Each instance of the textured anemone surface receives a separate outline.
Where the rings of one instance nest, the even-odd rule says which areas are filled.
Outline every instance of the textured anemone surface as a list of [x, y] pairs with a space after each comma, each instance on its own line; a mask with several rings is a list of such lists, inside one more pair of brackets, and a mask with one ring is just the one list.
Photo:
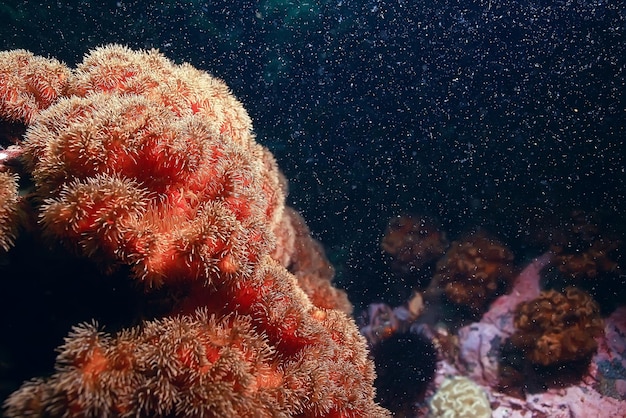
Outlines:
[[30, 123], [39, 112], [39, 111], [46, 108], [65, 93], [71, 72], [66, 66], [54, 59], [47, 59], [33, 54], [25, 50], [13, 50], [11, 51], [0, 51], [0, 98], [0, 114], [2, 118], [16, 122]]

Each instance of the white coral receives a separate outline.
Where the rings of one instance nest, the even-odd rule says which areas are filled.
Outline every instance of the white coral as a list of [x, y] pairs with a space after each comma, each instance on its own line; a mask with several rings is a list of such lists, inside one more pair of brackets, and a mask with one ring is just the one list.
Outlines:
[[474, 382], [465, 377], [455, 377], [444, 380], [437, 392], [430, 401], [431, 418], [490, 418], [492, 415], [491, 407], [484, 390]]

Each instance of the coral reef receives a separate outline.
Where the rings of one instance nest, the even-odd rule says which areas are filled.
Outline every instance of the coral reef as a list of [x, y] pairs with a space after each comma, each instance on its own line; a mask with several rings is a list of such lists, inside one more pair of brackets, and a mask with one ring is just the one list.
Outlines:
[[48, 232], [71, 244], [81, 253], [108, 263], [112, 260], [131, 265], [136, 276], [148, 286], [159, 286], [165, 280], [173, 281], [190, 275], [207, 279], [216, 271], [233, 273], [247, 269], [271, 241], [264, 228], [279, 208], [270, 208], [267, 194], [280, 193], [272, 184], [272, 173], [264, 173], [263, 153], [259, 146], [246, 148], [214, 130], [200, 117], [178, 118], [166, 108], [141, 96], [91, 93], [88, 97], [63, 99], [40, 115], [27, 131], [25, 146], [25, 157], [31, 169], [38, 191], [46, 200], [41, 216]]
[[501, 347], [504, 341], [508, 339], [515, 331], [514, 318], [516, 308], [520, 303], [534, 299], [540, 294], [539, 280], [541, 271], [548, 265], [551, 259], [551, 254], [547, 253], [535, 259], [524, 268], [516, 278], [513, 283], [512, 291], [497, 298], [491, 305], [489, 310], [482, 316], [481, 320], [462, 327], [457, 332], [459, 344], [459, 354], [458, 359], [454, 359], [463, 369], [466, 375], [476, 382], [483, 385], [496, 385], [500, 378]]
[[68, 81], [67, 89], [75, 95], [61, 99], [38, 115], [26, 132], [24, 157], [35, 181], [38, 193], [46, 202], [41, 215], [47, 232], [74, 246], [78, 251], [109, 264], [113, 260], [132, 266], [135, 276], [150, 286], [159, 286], [165, 280], [174, 281], [191, 275], [209, 280], [214, 272], [232, 273], [243, 272], [274, 244], [265, 224], [272, 228], [282, 213], [282, 196], [276, 167], [268, 153], [253, 141], [250, 121], [240, 103], [232, 97], [223, 83], [186, 65], [176, 66], [155, 52], [142, 53], [115, 46], [110, 46], [91, 52]]
[[518, 305], [515, 316], [515, 323], [516, 331], [511, 337], [512, 343], [523, 350], [527, 358], [533, 363], [545, 366], [590, 358], [597, 348], [596, 338], [603, 334], [603, 324], [598, 305], [585, 291], [572, 287], [568, 287], [563, 294], [554, 290], [542, 291], [538, 298]]
[[[347, 346], [358, 347], [360, 338], [355, 329], [347, 330], [340, 313], [336, 311], [320, 311], [308, 305], [308, 309], [294, 308], [313, 320], [295, 318], [294, 313], [287, 312], [285, 320], [309, 322], [298, 327], [303, 339], [316, 340], [324, 337], [325, 345], [308, 344], [288, 361], [280, 362], [276, 355], [276, 347], [286, 354], [284, 345], [297, 342], [280, 333], [294, 330], [273, 330], [274, 335], [269, 337], [257, 331], [260, 319], [238, 313], [228, 315], [208, 314], [203, 310], [193, 315], [179, 316], [144, 322], [140, 328], [126, 330], [113, 337], [100, 332], [93, 325], [82, 325], [75, 328], [61, 348], [57, 361], [57, 372], [47, 380], [37, 379], [27, 383], [8, 399], [7, 416], [64, 416], [64, 411], [76, 411], [76, 416], [172, 416], [212, 416], [219, 417], [264, 416], [286, 417], [301, 414], [307, 416], [384, 416], [382, 410], [370, 407], [366, 413], [345, 409], [338, 410], [337, 405], [346, 402], [365, 406], [374, 391], [361, 386], [360, 379], [372, 380], [373, 369], [365, 358], [355, 358], [356, 352]], [[274, 317], [275, 326], [280, 328], [282, 319], [279, 312]]]
[[[513, 345], [513, 363], [508, 364], [511, 336], [516, 333], [515, 320], [519, 307], [534, 301], [541, 295], [542, 272], [550, 268], [553, 258], [552, 252], [546, 252], [529, 263], [513, 281], [511, 292], [497, 297], [480, 319], [456, 330], [448, 328], [444, 322], [432, 321], [432, 300], [427, 303], [427, 308], [419, 317], [408, 317], [405, 305], [394, 309], [382, 304], [372, 304], [363, 319], [362, 331], [374, 348], [388, 340], [397, 332], [417, 333], [430, 339], [437, 351], [437, 369], [434, 380], [429, 386], [424, 400], [413, 407], [414, 416], [433, 416], [432, 401], [436, 398], [439, 389], [454, 376], [474, 382], [482, 388], [486, 397], [486, 404], [492, 411], [487, 416], [502, 418], [517, 418], [548, 417], [563, 418], [597, 416], [621, 418], [626, 407], [626, 308], [620, 307], [604, 320], [604, 331], [591, 340], [596, 340], [597, 350], [585, 358], [592, 361], [560, 363], [548, 366], [533, 363], [524, 358], [523, 351]], [[442, 416], [462, 416], [449, 407]], [[596, 327], [590, 330], [592, 334], [598, 331]], [[567, 324], [575, 325], [575, 319]], [[590, 301], [585, 297], [576, 299]]]
[[[61, 416], [67, 411], [81, 411], [88, 416], [102, 416], [104, 410], [125, 417], [131, 410], [145, 416], [150, 415], [164, 416], [175, 411], [184, 411], [191, 416], [252, 416], [255, 410], [268, 410], [277, 397], [275, 392], [281, 391], [282, 381], [295, 378], [275, 368], [270, 362], [271, 349], [266, 339], [255, 333], [250, 318], [236, 316], [219, 318], [200, 310], [197, 315], [146, 322], [141, 328], [129, 330], [113, 337], [98, 331], [96, 325], [86, 324], [75, 327], [59, 350], [56, 374], [46, 381], [35, 380], [25, 384], [18, 394], [9, 399], [7, 411], [8, 416], [18, 416], [24, 412], [24, 402], [38, 400], [28, 412], [32, 416], [42, 416], [48, 414]], [[280, 393], [286, 404], [298, 398], [293, 394]], [[168, 365], [154, 373], [154, 364]], [[241, 396], [253, 392], [255, 396]], [[286, 409], [284, 404], [278, 409]]]
[[431, 418], [490, 418], [492, 413], [489, 401], [484, 390], [471, 380], [467, 378], [458, 376], [444, 380], [437, 392], [430, 401]]
[[433, 262], [443, 255], [449, 245], [445, 233], [439, 230], [431, 219], [424, 216], [407, 214], [395, 217], [390, 220], [383, 237], [381, 244], [383, 251], [392, 257], [391, 267], [397, 274], [406, 275], [415, 272], [429, 263]]
[[441, 289], [448, 300], [455, 304], [468, 308], [471, 313], [476, 314], [482, 313], [493, 299], [507, 289], [514, 275], [512, 266], [513, 254], [501, 243], [482, 232], [476, 232], [462, 240], [454, 241], [444, 257], [437, 264], [437, 271], [430, 286], [431, 289]]
[[[314, 245], [302, 220], [293, 241], [274, 236], [289, 225], [284, 216], [285, 184], [270, 153], [254, 141], [249, 116], [224, 83], [188, 65], [175, 65], [156, 51], [134, 51], [114, 44], [91, 51], [75, 70], [52, 70], [58, 63], [30, 55], [21, 73], [28, 79], [49, 81], [35, 83], [35, 105], [20, 97], [33, 91], [29, 80], [14, 79], [12, 70], [0, 67], [0, 84], [13, 93], [3, 95], [2, 118], [21, 121], [29, 125], [22, 144], [26, 173], [32, 177], [37, 198], [33, 200], [47, 237], [98, 263], [106, 272], [117, 269], [142, 285], [148, 296], [157, 290], [166, 296], [169, 312], [113, 335], [100, 332], [95, 325], [78, 325], [60, 349], [54, 376], [27, 382], [6, 401], [7, 416], [214, 416], [389, 417], [389, 413], [374, 402], [374, 369], [364, 341], [350, 317], [331, 306], [349, 311], [346, 295], [332, 288], [322, 249]], [[269, 255], [307, 277], [318, 276], [323, 285], [308, 286], [313, 302], [298, 284], [298, 279]], [[312, 262], [303, 262], [312, 249]], [[23, 110], [10, 110], [22, 104]]]
[[[434, 284], [425, 292], [426, 310], [419, 316], [408, 316], [406, 306], [393, 308], [381, 303], [371, 304], [368, 310], [360, 316], [361, 331], [375, 348], [391, 338], [397, 332], [412, 332], [428, 337], [437, 349], [438, 365], [434, 383], [429, 386], [427, 397], [435, 398], [437, 390], [453, 376], [462, 376], [482, 386], [492, 410], [484, 415], [502, 418], [528, 418], [539, 416], [584, 418], [590, 416], [622, 417], [626, 403], [625, 330], [625, 309], [621, 306], [603, 321], [597, 303], [582, 290], [570, 289], [556, 297], [554, 291], [541, 292], [542, 272], [554, 265], [555, 255], [549, 251], [531, 261], [511, 283], [511, 291], [496, 298], [479, 320], [457, 329], [448, 329], [435, 305], [439, 302]], [[564, 338], [559, 344], [567, 347], [546, 355], [562, 359], [549, 365], [523, 358], [526, 348], [532, 351], [532, 345], [551, 338], [538, 335], [523, 338], [531, 347], [518, 347], [510, 341], [519, 337], [518, 321], [520, 310], [532, 312], [531, 306], [544, 297], [545, 316], [559, 323], [551, 337]], [[413, 410], [415, 416], [435, 416], [428, 402], [421, 402]], [[590, 313], [585, 319], [581, 319], [580, 312]], [[533, 319], [526, 317], [525, 323], [533, 323]], [[575, 304], [584, 308], [578, 313]], [[447, 409], [445, 413], [454, 414], [453, 409]], [[559, 304], [561, 300], [568, 300], [565, 304]]]
[[[624, 366], [626, 362], [626, 309], [622, 306], [604, 320], [605, 326], [605, 333], [597, 338], [598, 346], [598, 351], [593, 357], [581, 380], [569, 384], [564, 387], [551, 388], [539, 393], [528, 393], [522, 400], [500, 394], [494, 400], [498, 405], [494, 416], [519, 418], [517, 417], [548, 416], [558, 418], [584, 418], [592, 416], [600, 416], [610, 418], [623, 418], [626, 405], [626, 372]], [[524, 385], [528, 380], [528, 375], [524, 379]]]
[[[540, 294], [541, 271], [548, 266], [552, 258], [550, 252], [532, 261], [518, 276], [510, 293], [499, 297], [479, 321], [462, 328], [458, 332], [460, 347], [459, 358], [442, 361], [439, 366], [438, 374], [442, 379], [451, 374], [462, 374], [490, 389], [489, 396], [493, 409], [493, 417], [526, 418], [537, 416], [545, 416], [561, 418], [597, 416], [621, 418], [626, 404], [626, 376], [624, 364], [626, 342], [624, 338], [626, 327], [626, 309], [619, 308], [603, 321], [605, 331], [596, 337], [597, 351], [591, 358], [591, 363], [580, 364], [584, 369], [580, 375], [576, 363], [558, 364], [551, 366], [533, 365], [516, 354], [517, 363], [521, 361], [530, 367], [520, 366], [522, 371], [517, 371], [518, 376], [509, 376], [510, 370], [504, 365], [506, 342], [515, 331], [514, 322], [516, 313], [520, 306], [536, 300]], [[552, 371], [546, 376], [538, 376], [535, 368], [543, 369], [547, 367]], [[546, 379], [550, 384], [546, 388]]]

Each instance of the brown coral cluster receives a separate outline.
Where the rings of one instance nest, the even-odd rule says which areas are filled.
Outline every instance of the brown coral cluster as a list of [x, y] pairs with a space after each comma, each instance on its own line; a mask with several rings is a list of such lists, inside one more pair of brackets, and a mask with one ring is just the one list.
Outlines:
[[[130, 277], [143, 283], [147, 293], [155, 287], [168, 294], [171, 310], [158, 319], [143, 322], [139, 328], [123, 330], [113, 336], [98, 332], [94, 326], [78, 326], [61, 348], [54, 376], [25, 383], [6, 403], [8, 416], [134, 416], [236, 417], [240, 416], [364, 418], [390, 416], [374, 402], [374, 372], [364, 341], [351, 318], [343, 312], [351, 308], [344, 293], [331, 287], [332, 269], [300, 217], [284, 210], [285, 185], [271, 153], [255, 142], [248, 115], [223, 82], [188, 65], [175, 65], [156, 51], [134, 51], [115, 45], [93, 50], [74, 71], [54, 71], [32, 58], [18, 74], [55, 85], [60, 78], [59, 97], [38, 94], [35, 103], [44, 105], [32, 110], [27, 100], [17, 100], [33, 88], [12, 78], [9, 70], [0, 71], [0, 84], [17, 93], [4, 96], [3, 119], [19, 118], [28, 125], [23, 144], [26, 171], [33, 177], [41, 225], [49, 236], [109, 269], [124, 265]], [[22, 104], [24, 117], [9, 108]]]
[[382, 250], [392, 257], [392, 267], [395, 272], [405, 275], [418, 270], [427, 264], [436, 260], [443, 255], [449, 245], [445, 233], [440, 230], [430, 218], [424, 216], [407, 214], [392, 218], [389, 222], [381, 243]]
[[515, 315], [515, 323], [516, 331], [511, 337], [511, 341], [514, 345], [523, 350], [527, 358], [535, 364], [546, 366], [585, 359], [595, 352], [597, 345], [595, 338], [603, 334], [603, 321], [600, 314], [598, 305], [588, 293], [574, 287], [567, 287], [563, 293], [553, 290], [542, 291], [538, 298], [521, 304], [517, 307]]
[[462, 240], [454, 241], [445, 256], [437, 264], [437, 271], [430, 288], [436, 288], [441, 290], [449, 301], [467, 308], [474, 314], [482, 313], [495, 296], [502, 293], [509, 285], [514, 275], [512, 263], [513, 255], [510, 250], [497, 240], [482, 232], [477, 232]]
[[582, 211], [574, 211], [571, 215], [571, 219], [559, 231], [554, 233], [550, 248], [554, 255], [554, 263], [562, 275], [575, 280], [594, 279], [607, 275], [614, 276], [622, 271], [619, 261], [619, 251], [622, 243], [602, 228], [600, 223], [596, 216]]

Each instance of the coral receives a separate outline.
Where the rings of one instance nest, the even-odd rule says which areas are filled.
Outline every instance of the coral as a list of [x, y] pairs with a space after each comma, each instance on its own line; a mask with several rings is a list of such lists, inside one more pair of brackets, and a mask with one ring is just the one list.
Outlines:
[[75, 411], [75, 416], [112, 416], [218, 416], [387, 417], [387, 411], [372, 403], [374, 368], [366, 355], [364, 341], [353, 323], [340, 311], [315, 308], [299, 287], [294, 277], [272, 260], [266, 258], [258, 267], [250, 280], [235, 286], [225, 285], [215, 292], [205, 286], [193, 302], [202, 301], [209, 306], [195, 313], [144, 322], [141, 328], [126, 330], [113, 337], [98, 333], [94, 327], [80, 326], [66, 341], [57, 360], [57, 373], [47, 380], [37, 379], [27, 383], [7, 400], [8, 416], [59, 416], [60, 411]]
[[443, 255], [449, 245], [445, 233], [441, 232], [429, 218], [417, 215], [403, 215], [392, 218], [389, 222], [381, 243], [381, 247], [385, 253], [389, 254], [392, 258], [391, 266], [395, 272], [405, 275], [420, 269], [427, 264], [436, 260]]
[[64, 93], [70, 73], [69, 69], [57, 60], [36, 56], [25, 50], [14, 50], [12, 51], [0, 51], [0, 118], [14, 122], [30, 123], [39, 111], [48, 107]]
[[[331, 416], [343, 391], [339, 386], [348, 383], [336, 379], [340, 375], [344, 375], [347, 367], [356, 367], [367, 376], [373, 373], [370, 365], [348, 364], [350, 358], [340, 357], [334, 362], [329, 352], [320, 351], [318, 347], [309, 347], [306, 353], [280, 365], [266, 336], [257, 332], [253, 320], [241, 315], [218, 316], [200, 310], [196, 314], [145, 322], [142, 327], [126, 330], [114, 336], [99, 332], [96, 326], [87, 324], [75, 327], [59, 350], [56, 373], [46, 381], [37, 379], [27, 383], [7, 401], [7, 415], [12, 416], [61, 416], [67, 411], [80, 411], [88, 416], [189, 416], [233, 417], [248, 416], [270, 417], [309, 416]], [[350, 381], [355, 387], [362, 386], [357, 381]], [[381, 410], [371, 409], [371, 413], [381, 414]], [[362, 397], [353, 403], [364, 403]], [[318, 399], [310, 404], [305, 399]]]
[[448, 378], [442, 383], [437, 392], [430, 401], [431, 418], [490, 418], [492, 413], [491, 407], [484, 390], [472, 381], [464, 377], [458, 377]]
[[154, 102], [158, 102], [180, 117], [199, 115], [216, 130], [223, 134], [227, 133], [230, 139], [246, 145], [255, 143], [251, 134], [252, 125], [251, 120], [240, 102], [236, 100], [225, 83], [214, 77], [187, 64], [176, 66], [155, 50], [149, 51], [135, 51], [119, 45], [110, 45], [91, 51], [77, 67], [68, 89], [71, 95], [85, 97], [95, 92], [141, 95]]
[[491, 305], [489, 309], [481, 318], [481, 322], [497, 325], [500, 330], [510, 336], [515, 330], [513, 319], [515, 309], [520, 303], [532, 300], [539, 296], [541, 289], [541, 272], [552, 262], [552, 255], [549, 251], [532, 260], [517, 276], [513, 281], [510, 292], [497, 298]]
[[513, 277], [513, 269], [511, 263], [513, 259], [513, 255], [503, 244], [481, 232], [472, 234], [463, 240], [453, 242], [445, 257], [437, 262], [437, 271], [430, 288], [442, 289], [446, 297], [453, 303], [467, 307], [472, 313], [477, 314], [483, 312], [493, 298], [504, 291], [509, 285]]
[[566, 277], [576, 280], [587, 279], [594, 279], [607, 275], [618, 275], [622, 271], [619, 262], [618, 252], [622, 243], [602, 228], [596, 216], [580, 211], [574, 211], [567, 223], [559, 232], [553, 234], [550, 250], [554, 253], [555, 263], [560, 273]]
[[[462, 375], [479, 384], [487, 393], [493, 412], [486, 416], [516, 418], [544, 417], [559, 418], [581, 418], [600, 416], [614, 418], [623, 417], [626, 406], [626, 372], [624, 356], [626, 352], [626, 308], [619, 308], [604, 320], [606, 333], [597, 337], [598, 351], [591, 358], [591, 364], [571, 363], [542, 367], [524, 360], [523, 352], [514, 348], [512, 358], [507, 357], [508, 339], [514, 331], [513, 322], [516, 305], [535, 299], [540, 293], [541, 272], [549, 265], [552, 255], [548, 252], [533, 260], [518, 276], [510, 293], [497, 298], [479, 322], [472, 323], [460, 329], [457, 334], [460, 351], [458, 356], [448, 355], [452, 351], [449, 345], [435, 344], [439, 360], [435, 381], [437, 386], [448, 381], [450, 377]], [[438, 324], [433, 330], [421, 324], [420, 331], [436, 335], [441, 328]], [[514, 360], [509, 366], [517, 367], [515, 376], [503, 368], [508, 360]], [[578, 368], [582, 368], [583, 373], [578, 375]]]
[[[101, 333], [96, 326], [81, 325], [72, 332], [60, 350], [54, 376], [26, 383], [6, 401], [7, 416], [217, 416], [386, 417], [389, 413], [374, 402], [374, 369], [363, 338], [348, 315], [329, 307], [349, 310], [346, 296], [331, 286], [332, 270], [303, 222], [295, 227], [294, 241], [274, 238], [295, 224], [296, 214], [284, 214], [286, 185], [271, 154], [254, 141], [249, 116], [222, 82], [186, 64], [175, 65], [156, 51], [134, 51], [115, 45], [92, 50], [67, 80], [64, 94], [30, 120], [23, 144], [25, 167], [34, 180], [41, 223], [48, 236], [101, 265], [105, 271], [114, 269], [143, 284], [147, 296], [158, 291], [167, 301], [167, 311], [133, 329], [123, 329], [114, 335]], [[301, 280], [311, 297], [298, 285], [298, 279], [270, 255], [310, 280]], [[34, 67], [35, 77], [46, 77]], [[21, 85], [15, 81], [11, 87], [19, 91]]]
[[[161, 285], [164, 280], [172, 281], [190, 275], [207, 279], [216, 271], [233, 273], [245, 271], [272, 242], [266, 230], [268, 203], [263, 193], [262, 154], [259, 146], [245, 148], [217, 132], [201, 118], [180, 119], [168, 110], [141, 96], [96, 94], [85, 97], [64, 99], [41, 114], [28, 130], [25, 143], [25, 154], [40, 194], [46, 198], [42, 219], [49, 233], [69, 242], [82, 253], [107, 262], [112, 260], [131, 265], [135, 275], [149, 286]], [[181, 259], [186, 260], [184, 266], [177, 262]]]
[[185, 65], [177, 67], [155, 52], [141, 53], [110, 45], [92, 52], [77, 69], [76, 76], [68, 81], [69, 91], [86, 95], [64, 98], [40, 114], [27, 130], [24, 156], [35, 180], [39, 193], [46, 201], [42, 215], [47, 231], [72, 245], [80, 252], [96, 259], [131, 265], [136, 276], [148, 286], [159, 286], [165, 280], [174, 281], [190, 275], [207, 279], [216, 271], [231, 273], [242, 272], [273, 244], [265, 226], [277, 222], [282, 210], [282, 193], [275, 164], [266, 151], [253, 141], [249, 119], [240, 104], [232, 97], [223, 83]]
[[597, 349], [597, 344], [595, 338], [603, 334], [603, 321], [599, 312], [599, 306], [585, 291], [572, 287], [568, 287], [563, 294], [554, 290], [543, 291], [538, 298], [518, 305], [515, 315], [515, 322], [516, 331], [511, 337], [512, 343], [523, 350], [528, 360], [533, 363], [545, 366], [580, 360], [588, 359]]
[[518, 304], [534, 299], [540, 294], [540, 273], [548, 264], [552, 255], [548, 252], [536, 258], [523, 269], [514, 281], [511, 291], [507, 294], [498, 297], [484, 314], [479, 322], [474, 322], [461, 328], [457, 331], [459, 346], [458, 362], [462, 367], [466, 376], [480, 384], [488, 386], [497, 386], [503, 372], [500, 367], [502, 354], [502, 343], [515, 332], [514, 319], [514, 312]]
[[7, 172], [0, 172], [0, 250], [8, 251], [13, 244], [17, 234], [18, 214], [18, 207], [19, 201], [17, 177]]
[[[182, 411], [189, 416], [251, 416], [253, 410], [267, 410], [277, 396], [271, 391], [279, 391], [284, 380], [293, 378], [271, 364], [271, 349], [265, 338], [255, 333], [249, 318], [237, 316], [219, 318], [200, 310], [196, 315], [145, 322], [141, 328], [130, 329], [113, 337], [98, 331], [95, 325], [85, 324], [75, 327], [59, 350], [56, 374], [45, 381], [35, 380], [25, 384], [21, 390], [9, 399], [7, 412], [11, 417], [23, 414], [30, 416], [62, 415], [66, 411], [82, 411], [89, 416], [103, 416], [112, 411], [121, 416], [153, 414], [160, 417]], [[280, 394], [288, 402], [294, 402], [295, 395]], [[154, 373], [154, 364], [168, 365]], [[240, 395], [247, 392], [255, 394], [247, 398]]]

